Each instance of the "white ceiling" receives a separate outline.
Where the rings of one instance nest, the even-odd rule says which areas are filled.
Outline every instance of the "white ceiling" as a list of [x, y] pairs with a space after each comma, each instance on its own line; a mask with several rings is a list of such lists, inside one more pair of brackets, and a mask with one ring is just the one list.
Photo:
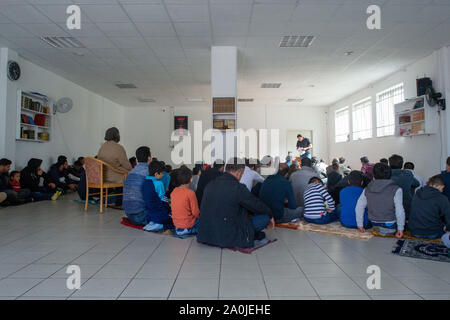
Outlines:
[[[254, 98], [254, 105], [271, 104], [282, 105], [289, 98], [304, 98], [302, 105], [315, 106], [330, 104], [360, 89], [445, 45], [450, 44], [450, 0], [0, 0], [0, 44], [16, 50], [25, 58], [120, 104], [127, 106], [145, 105], [138, 101], [140, 97], [154, 98], [156, 103], [146, 105], [207, 105], [210, 98], [210, 47], [214, 45], [233, 45], [239, 47], [238, 94], [240, 98]], [[40, 41], [39, 36], [71, 36], [80, 40], [87, 47], [78, 51], [55, 49]], [[310, 48], [278, 48], [282, 35], [313, 35], [318, 37]], [[69, 30], [65, 27], [66, 9], [68, 4], [79, 4], [82, 12], [82, 30]], [[382, 30], [367, 30], [366, 25], [366, 9], [371, 4], [381, 5]], [[136, 84], [139, 89], [121, 90], [113, 85], [117, 81]], [[262, 82], [282, 82], [281, 89], [260, 89]], [[187, 102], [187, 98], [203, 98], [205, 103]], [[345, 56], [346, 51], [354, 51], [352, 56]]]

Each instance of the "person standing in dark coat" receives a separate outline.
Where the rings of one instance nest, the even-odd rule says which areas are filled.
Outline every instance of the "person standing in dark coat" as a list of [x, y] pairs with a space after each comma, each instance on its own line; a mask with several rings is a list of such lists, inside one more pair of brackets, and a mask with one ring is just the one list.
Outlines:
[[[262, 231], [266, 228], [271, 229], [274, 227], [274, 221], [271, 210], [267, 205], [255, 196], [242, 184], [239, 181], [242, 176], [245, 167], [242, 161], [235, 157], [227, 164], [225, 169], [226, 173], [218, 177], [209, 183], [205, 189], [200, 212], [197, 238], [198, 242], [221, 247], [232, 247], [249, 248], [254, 246], [254, 240], [262, 240], [265, 236]], [[249, 212], [256, 213], [252, 216], [249, 216]]]
[[208, 169], [202, 173], [198, 182], [196, 193], [196, 195], [198, 202], [199, 206], [201, 206], [201, 203], [203, 196], [204, 191], [209, 182], [210, 182], [219, 176], [222, 175], [224, 169], [224, 165], [222, 161], [218, 160], [214, 162], [214, 166], [213, 167]]

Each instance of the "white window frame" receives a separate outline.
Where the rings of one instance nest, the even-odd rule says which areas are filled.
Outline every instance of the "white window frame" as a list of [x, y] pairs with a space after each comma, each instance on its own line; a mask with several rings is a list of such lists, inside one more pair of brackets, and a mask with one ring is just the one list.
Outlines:
[[[373, 130], [372, 107], [372, 97], [368, 97], [353, 104], [352, 109], [352, 134], [353, 140], [360, 140], [369, 139], [373, 137]], [[356, 122], [361, 121], [361, 126]]]
[[[349, 106], [342, 108], [335, 111], [335, 119], [334, 117], [335, 123], [335, 143], [347, 142], [349, 141], [350, 129], [350, 110]], [[338, 122], [338, 115], [344, 113], [342, 112], [346, 112], [346, 128], [343, 128], [344, 126], [339, 125]], [[345, 115], [341, 116], [345, 118]], [[338, 131], [338, 130], [342, 129], [342, 131]]]
[[376, 136], [378, 137], [391, 136], [395, 134], [395, 113], [394, 104], [400, 103], [404, 101], [404, 86], [403, 82], [402, 82], [376, 94]]

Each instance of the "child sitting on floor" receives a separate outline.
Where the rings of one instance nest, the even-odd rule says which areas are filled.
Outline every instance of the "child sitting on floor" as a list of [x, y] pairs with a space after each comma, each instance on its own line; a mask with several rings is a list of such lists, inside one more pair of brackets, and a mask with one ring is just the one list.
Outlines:
[[445, 226], [447, 231], [450, 231], [450, 204], [446, 196], [442, 194], [445, 184], [439, 174], [429, 179], [426, 186], [417, 190], [413, 198], [411, 206], [411, 214], [408, 222], [408, 226], [413, 236], [418, 238], [435, 239], [441, 238], [445, 232], [444, 228]]
[[335, 221], [339, 218], [338, 214], [335, 210], [335, 204], [333, 199], [324, 187], [321, 179], [317, 177], [312, 177], [309, 181], [304, 193], [304, 220], [307, 222], [317, 224], [327, 224]]
[[20, 179], [20, 172], [18, 171], [12, 171], [10, 174], [10, 180], [9, 182], [13, 190], [17, 192], [21, 190]]
[[146, 177], [142, 187], [142, 194], [145, 201], [145, 214], [150, 222], [144, 227], [144, 230], [149, 231], [157, 231], [165, 229], [170, 229], [173, 227], [171, 215], [167, 197], [165, 195], [165, 189], [163, 183], [159, 180], [163, 177], [164, 165], [158, 161], [152, 161], [149, 165], [149, 176]]
[[402, 238], [405, 224], [405, 212], [403, 206], [403, 195], [402, 190], [394, 181], [390, 179], [392, 173], [391, 169], [388, 165], [381, 163], [377, 163], [373, 168], [374, 179], [364, 190], [358, 200], [356, 207], [356, 219], [359, 232], [365, 232], [364, 223], [364, 214], [366, 207], [368, 210], [368, 217], [374, 227], [374, 231], [383, 236], [395, 235], [398, 238]]
[[195, 192], [189, 188], [192, 181], [192, 172], [187, 168], [181, 168], [177, 175], [178, 184], [179, 186], [174, 189], [171, 194], [171, 201], [172, 217], [175, 228], [176, 235], [182, 235], [197, 234], [198, 217], [200, 212]]
[[[362, 193], [364, 189], [362, 187], [364, 183], [363, 179], [363, 175], [361, 171], [355, 171], [350, 172], [348, 176], [348, 186], [341, 190], [339, 196], [341, 205], [340, 218], [341, 225], [347, 228], [357, 229], [356, 215], [355, 210], [357, 202]], [[367, 229], [371, 228], [370, 221], [369, 223], [367, 208], [364, 213], [364, 228]]]

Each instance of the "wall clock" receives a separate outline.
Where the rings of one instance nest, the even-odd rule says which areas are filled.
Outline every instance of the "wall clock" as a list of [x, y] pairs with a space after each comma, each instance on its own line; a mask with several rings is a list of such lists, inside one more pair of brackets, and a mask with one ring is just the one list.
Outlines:
[[11, 81], [15, 81], [19, 79], [21, 74], [21, 70], [19, 64], [16, 62], [11, 60], [11, 61], [8, 62], [7, 69], [7, 73], [8, 77]]

